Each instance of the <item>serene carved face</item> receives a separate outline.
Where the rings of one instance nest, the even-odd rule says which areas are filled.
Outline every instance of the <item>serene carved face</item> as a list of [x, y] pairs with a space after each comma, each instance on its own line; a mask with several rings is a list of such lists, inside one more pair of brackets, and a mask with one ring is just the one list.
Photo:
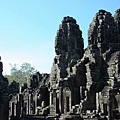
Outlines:
[[58, 54], [59, 56], [60, 52], [59, 48], [55, 47], [55, 52], [57, 56]]

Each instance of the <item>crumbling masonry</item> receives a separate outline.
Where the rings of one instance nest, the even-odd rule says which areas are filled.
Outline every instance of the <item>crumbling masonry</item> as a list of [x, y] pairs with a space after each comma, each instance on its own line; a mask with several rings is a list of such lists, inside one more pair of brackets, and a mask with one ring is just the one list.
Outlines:
[[[55, 119], [62, 120], [112, 120], [116, 119], [120, 120], [120, 9], [118, 9], [113, 17], [110, 12], [104, 11], [106, 10], [101, 10], [96, 14], [91, 23], [88, 32], [88, 46], [84, 50], [84, 42], [82, 36], [82, 32], [79, 28], [79, 26], [74, 18], [68, 16], [63, 18], [62, 22], [59, 27], [55, 40], [55, 52], [56, 54], [54, 58], [53, 63], [50, 74], [41, 74], [38, 72], [30, 77], [27, 82], [27, 84], [20, 86], [19, 92], [12, 93], [9, 103], [9, 118], [12, 120], [39, 120], [44, 119], [53, 120]], [[7, 120], [6, 118], [2, 120]], [[0, 113], [1, 116], [1, 110]]]

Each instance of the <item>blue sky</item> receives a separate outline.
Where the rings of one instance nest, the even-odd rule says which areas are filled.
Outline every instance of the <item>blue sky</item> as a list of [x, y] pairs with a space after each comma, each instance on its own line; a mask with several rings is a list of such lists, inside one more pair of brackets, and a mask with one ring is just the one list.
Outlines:
[[54, 42], [56, 34], [56, 33], [63, 18], [63, 17], [68, 16], [74, 17], [79, 25], [83, 33], [82, 35], [83, 35], [85, 47], [87, 46], [87, 33], [89, 26], [89, 25], [92, 21], [93, 18], [98, 11], [100, 9], [104, 9], [110, 12], [111, 12], [113, 16], [115, 12], [119, 7], [120, 9], [120, 1], [118, 0], [0, 0], [0, 55], [2, 59], [4, 66], [4, 74], [10, 74], [10, 67], [8, 63], [21, 65], [22, 63], [27, 62], [29, 63], [37, 69], [41, 73], [50, 73], [51, 68], [54, 56], [55, 56], [54, 49]]

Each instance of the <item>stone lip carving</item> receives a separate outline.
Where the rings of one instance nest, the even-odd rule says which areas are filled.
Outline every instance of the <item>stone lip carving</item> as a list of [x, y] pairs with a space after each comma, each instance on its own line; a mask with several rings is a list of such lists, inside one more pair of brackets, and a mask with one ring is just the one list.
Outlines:
[[82, 32], [79, 27], [79, 26], [74, 18], [68, 16], [63, 18], [56, 35], [55, 40], [55, 55], [52, 66], [50, 74], [40, 74], [39, 72], [33, 75], [28, 79], [27, 83], [20, 87], [19, 93], [12, 97], [9, 103], [10, 107], [10, 112], [9, 116], [12, 120], [17, 118], [26, 120], [33, 119], [48, 119], [52, 120], [57, 119], [62, 120], [60, 119], [79, 120], [89, 119], [93, 120], [97, 119], [106, 120], [120, 119], [120, 104], [119, 100], [120, 96], [120, 9], [118, 9], [113, 17], [111, 13], [104, 10], [99, 10], [96, 14], [91, 23], [88, 32], [88, 46], [84, 50], [84, 44], [82, 36]]

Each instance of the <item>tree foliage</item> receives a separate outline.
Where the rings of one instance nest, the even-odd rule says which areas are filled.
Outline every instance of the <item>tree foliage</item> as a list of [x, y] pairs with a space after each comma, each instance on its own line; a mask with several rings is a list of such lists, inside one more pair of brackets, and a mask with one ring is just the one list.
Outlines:
[[27, 82], [27, 78], [32, 74], [36, 73], [37, 72], [34, 67], [30, 66], [32, 65], [28, 63], [23, 63], [19, 68], [17, 64], [11, 65], [13, 64], [10, 64], [11, 68], [10, 72], [12, 73], [9, 75], [4, 76], [7, 77], [9, 81], [10, 84], [13, 80], [14, 81], [21, 83], [19, 84], [26, 83]]

